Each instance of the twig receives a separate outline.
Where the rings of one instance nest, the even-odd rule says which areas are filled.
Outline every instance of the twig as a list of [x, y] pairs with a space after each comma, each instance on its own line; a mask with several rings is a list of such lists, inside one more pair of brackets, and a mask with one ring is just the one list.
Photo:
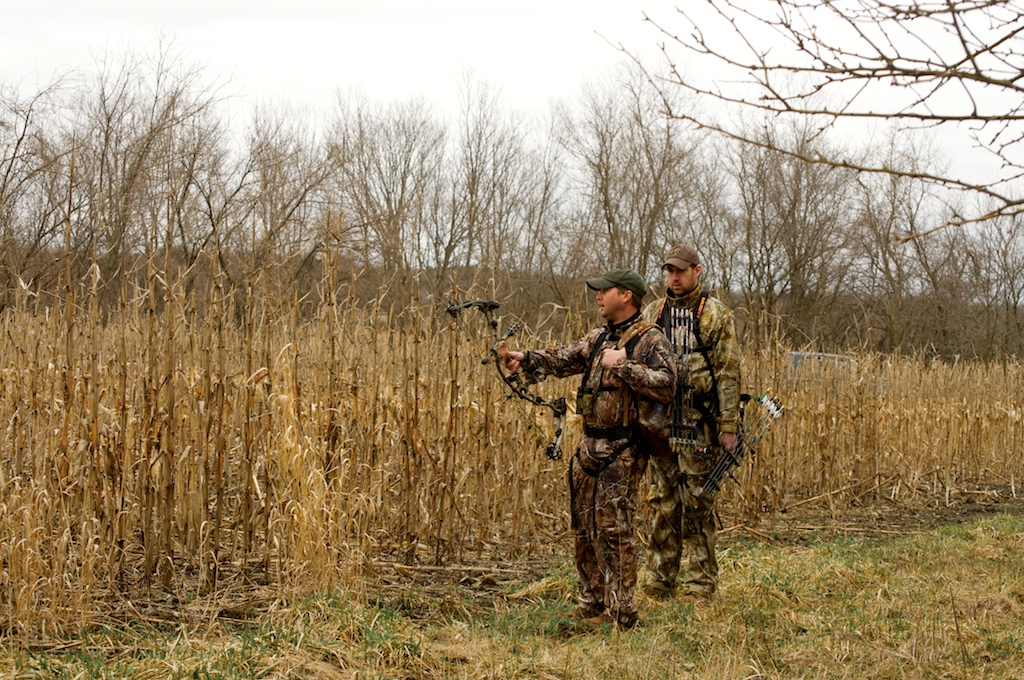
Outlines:
[[[898, 477], [898, 475], [892, 475], [883, 481], [879, 481], [875, 486], [855, 495], [853, 500], [858, 500], [867, 494], [879, 489], [882, 486], [889, 483]], [[880, 476], [876, 475], [876, 479]]]
[[752, 528], [744, 525], [743, 530], [756, 538], [774, 545], [781, 545], [781, 542], [774, 538]]
[[455, 565], [445, 566], [423, 565], [408, 565], [397, 562], [372, 562], [373, 566], [378, 567], [392, 568], [398, 571], [441, 572], [497, 573], [519, 574], [526, 573], [526, 569], [492, 567], [476, 566], [465, 566]]
[[826, 530], [840, 532], [867, 533], [878, 533], [896, 535], [909, 535], [909, 532], [863, 527], [840, 527], [826, 526], [800, 525], [792, 527], [798, 530], [817, 531]]

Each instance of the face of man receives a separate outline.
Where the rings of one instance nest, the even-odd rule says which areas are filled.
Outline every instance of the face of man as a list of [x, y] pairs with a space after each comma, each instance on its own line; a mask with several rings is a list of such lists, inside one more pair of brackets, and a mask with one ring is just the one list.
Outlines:
[[666, 272], [668, 287], [671, 292], [676, 296], [684, 295], [695, 289], [702, 271], [701, 265], [694, 265], [681, 269], [671, 264], [667, 264], [664, 268]]
[[600, 312], [604, 319], [612, 323], [618, 323], [627, 319], [633, 314], [635, 310], [631, 291], [621, 291], [616, 287], [598, 289], [596, 296]]

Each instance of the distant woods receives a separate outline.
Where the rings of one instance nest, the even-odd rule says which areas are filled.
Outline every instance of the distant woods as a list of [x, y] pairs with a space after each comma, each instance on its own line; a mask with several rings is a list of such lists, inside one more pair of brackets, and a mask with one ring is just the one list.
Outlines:
[[[733, 145], [663, 115], [666, 103], [641, 74], [627, 68], [568, 96], [543, 118], [526, 118], [487, 84], [464, 80], [459, 111], [446, 116], [423, 101], [388, 102], [342, 97], [331, 111], [313, 113], [264, 106], [239, 115], [205, 73], [160, 55], [107, 61], [92, 74], [65, 78], [33, 93], [0, 80], [0, 305], [48, 308], [55, 299], [92, 300], [110, 310], [144, 293], [157, 309], [168, 287], [198, 302], [230, 294], [241, 310], [253, 295], [291, 309], [312, 309], [327, 296], [356, 301], [389, 296], [398, 304], [440, 304], [453, 288], [484, 287], [529, 323], [540, 324], [556, 309], [585, 306], [581, 278], [614, 266], [631, 265], [658, 286], [660, 260], [668, 243], [685, 239], [698, 245], [705, 259], [705, 284], [732, 298], [749, 342], [772, 336], [790, 346], [825, 350], [918, 351], [941, 356], [995, 358], [1024, 350], [1024, 242], [1015, 215], [903, 242], [900, 238], [947, 221], [965, 207], [908, 177], [942, 161], [923, 139], [905, 134], [846, 140], [765, 117], [744, 122], [748, 136], [781, 139], [811, 156], [836, 150], [908, 171], [904, 177], [871, 175], [813, 164], [764, 148]], [[670, 101], [673, 110], [685, 110], [687, 100]]]

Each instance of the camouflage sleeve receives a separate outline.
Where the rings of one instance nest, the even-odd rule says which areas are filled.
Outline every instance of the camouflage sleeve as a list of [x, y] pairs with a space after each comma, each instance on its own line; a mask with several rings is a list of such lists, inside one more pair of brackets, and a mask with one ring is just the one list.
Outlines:
[[522, 364], [523, 368], [530, 371], [537, 370], [556, 377], [564, 377], [582, 373], [586, 367], [592, 343], [596, 340], [601, 330], [595, 329], [582, 338], [562, 346], [536, 351], [526, 351]]
[[661, 403], [669, 403], [674, 397], [677, 379], [677, 369], [671, 345], [662, 331], [656, 327], [644, 332], [633, 351], [633, 358], [621, 359], [609, 369], [624, 381], [632, 390], [642, 397]]
[[721, 432], [735, 433], [738, 429], [740, 405], [740, 348], [735, 328], [732, 312], [722, 304], [716, 304], [714, 308], [714, 322], [708, 324], [710, 334], [713, 338], [714, 350], [712, 357], [717, 384], [720, 415], [718, 426]]

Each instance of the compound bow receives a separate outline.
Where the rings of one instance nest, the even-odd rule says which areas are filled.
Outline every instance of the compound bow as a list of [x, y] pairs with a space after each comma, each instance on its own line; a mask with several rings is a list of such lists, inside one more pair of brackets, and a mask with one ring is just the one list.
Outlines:
[[481, 363], [485, 365], [492, 361], [500, 378], [510, 391], [506, 399], [514, 396], [539, 406], [551, 409], [555, 420], [555, 436], [544, 452], [549, 459], [556, 460], [561, 458], [561, 442], [564, 430], [567, 411], [567, 406], [565, 398], [548, 399], [532, 392], [529, 387], [544, 380], [547, 376], [544, 372], [539, 370], [531, 371], [519, 370], [514, 373], [507, 373], [504, 369], [504, 361], [508, 354], [505, 344], [506, 340], [520, 331], [520, 324], [514, 322], [503, 333], [499, 333], [499, 322], [494, 313], [501, 305], [495, 300], [473, 300], [461, 302], [449, 299], [445, 311], [458, 321], [463, 310], [470, 309], [477, 309], [486, 319], [492, 342], [491, 347]]
[[[721, 456], [706, 477], [703, 486], [695, 491], [695, 495], [713, 498], [720, 490], [726, 476], [735, 480], [732, 471], [738, 467], [747, 453], [756, 454], [755, 448], [777, 419], [783, 415], [784, 405], [772, 390], [768, 390], [755, 400], [748, 394], [741, 395], [741, 423], [737, 445], [733, 451], [723, 450]], [[754, 401], [758, 408], [758, 412], [752, 423], [745, 412], [749, 401]]]

